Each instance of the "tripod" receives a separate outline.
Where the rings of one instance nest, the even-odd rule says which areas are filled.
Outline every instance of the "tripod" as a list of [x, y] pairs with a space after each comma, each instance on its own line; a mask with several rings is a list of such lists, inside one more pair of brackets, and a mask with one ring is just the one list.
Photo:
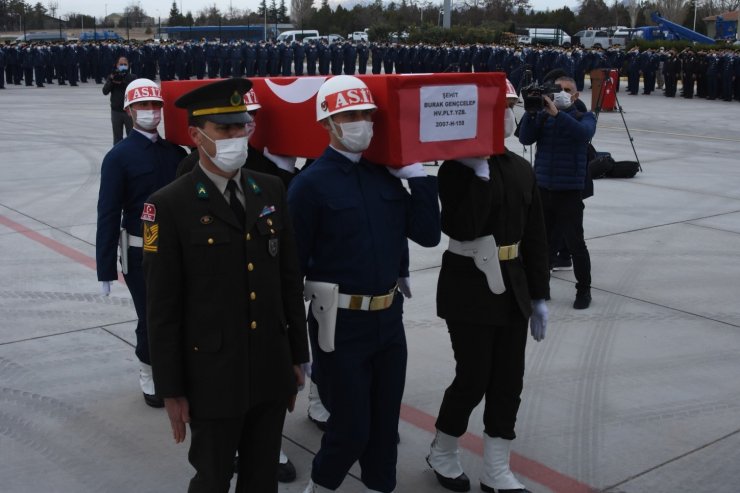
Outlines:
[[625, 119], [622, 106], [617, 96], [616, 89], [607, 69], [602, 69], [604, 77], [599, 94], [597, 98], [596, 105], [594, 112], [596, 123], [598, 123], [598, 119], [602, 108], [603, 101], [607, 88], [611, 87], [614, 91], [616, 105], [623, 122], [630, 143], [638, 165], [638, 170], [643, 171], [634, 145], [634, 140], [630, 132]]

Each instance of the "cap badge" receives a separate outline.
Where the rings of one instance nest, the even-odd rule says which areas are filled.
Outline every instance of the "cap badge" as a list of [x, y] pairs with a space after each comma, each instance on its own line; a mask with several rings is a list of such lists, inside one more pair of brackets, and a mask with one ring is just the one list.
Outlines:
[[243, 105], [244, 103], [243, 97], [236, 91], [232, 94], [232, 95], [230, 99], [230, 103], [232, 106], [236, 106]]

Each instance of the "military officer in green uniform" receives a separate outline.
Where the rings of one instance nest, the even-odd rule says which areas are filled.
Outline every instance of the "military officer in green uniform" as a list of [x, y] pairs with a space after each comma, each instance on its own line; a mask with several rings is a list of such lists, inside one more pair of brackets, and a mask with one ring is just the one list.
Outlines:
[[196, 145], [200, 160], [194, 170], [152, 195], [144, 207], [144, 256], [152, 364], [157, 391], [164, 399], [176, 443], [185, 440], [187, 422], [192, 433], [189, 460], [197, 472], [190, 482], [189, 493], [227, 493], [233, 472], [233, 456], [238, 452], [240, 458], [236, 492], [277, 492], [277, 458], [280, 450], [282, 426], [286, 409], [292, 410], [298, 386], [304, 383], [300, 365], [309, 360], [301, 280], [284, 186], [278, 178], [244, 169], [251, 120], [242, 96], [252, 87], [247, 79], [228, 79], [197, 88], [178, 99], [175, 105], [188, 111], [190, 136]]

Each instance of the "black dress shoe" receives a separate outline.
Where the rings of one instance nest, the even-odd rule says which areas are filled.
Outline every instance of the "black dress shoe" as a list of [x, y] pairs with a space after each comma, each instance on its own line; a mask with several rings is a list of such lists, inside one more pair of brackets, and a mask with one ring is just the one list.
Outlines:
[[470, 482], [468, 478], [464, 472], [459, 476], [455, 478], [449, 478], [444, 476], [440, 474], [435, 470], [433, 470], [437, 479], [441, 486], [449, 490], [457, 492], [466, 492], [470, 490]]
[[296, 478], [296, 470], [294, 466], [289, 459], [285, 464], [281, 463], [278, 463], [278, 482], [283, 483], [288, 483], [293, 482]]
[[146, 404], [151, 407], [156, 408], [164, 408], [164, 402], [162, 398], [154, 395], [143, 393], [144, 399]]
[[481, 490], [487, 493], [531, 493], [531, 491], [525, 488], [519, 489], [499, 489], [497, 490], [492, 487], [490, 487], [481, 482], [480, 484]]

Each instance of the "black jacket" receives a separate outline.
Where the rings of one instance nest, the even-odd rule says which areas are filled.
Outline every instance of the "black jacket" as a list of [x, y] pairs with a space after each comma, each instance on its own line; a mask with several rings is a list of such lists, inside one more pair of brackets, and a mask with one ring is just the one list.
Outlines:
[[129, 83], [138, 78], [135, 74], [127, 73], [119, 78], [114, 79], [113, 74], [109, 75], [102, 89], [103, 94], [106, 95], [110, 94], [110, 104], [112, 110], [121, 112], [124, 111], [123, 105], [124, 105], [125, 90]]
[[545, 227], [539, 193], [531, 166], [526, 160], [507, 150], [505, 154], [493, 156], [489, 159], [490, 181], [485, 181], [475, 176], [471, 169], [455, 161], [445, 161], [438, 172], [441, 207], [442, 232], [459, 241], [470, 241], [492, 233], [498, 245], [509, 245], [520, 241], [519, 258], [500, 262], [506, 290], [503, 294], [495, 295], [490, 291], [484, 274], [476, 268], [473, 259], [446, 251], [443, 256], [437, 291], [437, 315], [444, 319], [476, 323], [505, 323], [511, 311], [518, 311], [527, 319], [531, 313], [531, 300], [549, 298], [549, 266]]
[[157, 216], [144, 223], [144, 265], [147, 289], [147, 316], [153, 373], [158, 395], [166, 397], [188, 397], [192, 417], [203, 419], [235, 418], [263, 402], [287, 401], [297, 390], [292, 366], [309, 361], [305, 312], [293, 230], [287, 208], [285, 188], [276, 177], [243, 170], [241, 186], [246, 197], [246, 221], [241, 229], [224, 196], [200, 168], [196, 168], [149, 197], [150, 209]]

